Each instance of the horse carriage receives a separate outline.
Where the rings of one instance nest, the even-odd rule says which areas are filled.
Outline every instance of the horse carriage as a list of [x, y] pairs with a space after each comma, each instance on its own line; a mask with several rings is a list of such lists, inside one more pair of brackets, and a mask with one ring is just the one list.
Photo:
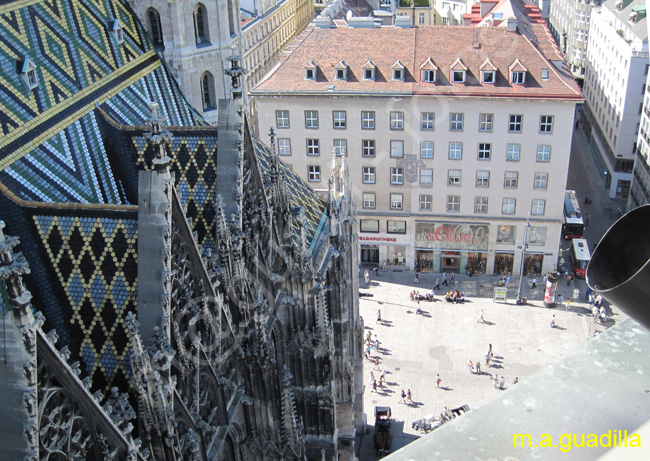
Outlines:
[[470, 410], [467, 404], [450, 410], [446, 406], [439, 416], [432, 414], [427, 415], [423, 418], [417, 420], [412, 423], [412, 428], [426, 433], [435, 429], [454, 418]]
[[378, 406], [379, 407], [375, 407], [375, 433], [373, 438], [375, 451], [378, 458], [387, 455], [391, 449], [393, 438], [390, 432], [391, 426], [391, 408]]

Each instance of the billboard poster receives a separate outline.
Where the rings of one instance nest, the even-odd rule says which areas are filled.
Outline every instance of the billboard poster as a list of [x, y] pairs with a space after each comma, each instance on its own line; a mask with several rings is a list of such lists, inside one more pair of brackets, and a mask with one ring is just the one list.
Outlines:
[[527, 237], [527, 242], [529, 246], [545, 246], [546, 242], [547, 227], [537, 226], [533, 226], [528, 230]]
[[421, 248], [458, 250], [487, 250], [489, 238], [489, 226], [485, 225], [467, 224], [454, 224], [446, 223], [442, 224], [428, 223], [416, 223], [416, 247]]
[[512, 225], [498, 225], [496, 243], [499, 244], [510, 244], [514, 245], [516, 236], [516, 226]]

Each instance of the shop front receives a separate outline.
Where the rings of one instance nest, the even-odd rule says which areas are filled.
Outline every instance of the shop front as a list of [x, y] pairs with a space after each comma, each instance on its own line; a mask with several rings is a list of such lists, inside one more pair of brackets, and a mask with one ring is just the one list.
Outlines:
[[513, 273], [514, 261], [515, 256], [514, 252], [502, 251], [496, 251], [495, 255], [493, 273], [497, 275], [510, 275]]
[[526, 252], [524, 260], [524, 274], [528, 276], [537, 275], [541, 275], [542, 271], [544, 257], [544, 253], [532, 253]]
[[440, 272], [485, 273], [486, 267], [489, 236], [489, 226], [481, 224], [461, 224], [418, 222], [415, 226], [415, 258], [418, 269], [423, 272]]
[[375, 264], [382, 267], [385, 260], [388, 266], [407, 266], [408, 243], [405, 236], [402, 238], [398, 237], [377, 235], [375, 236], [368, 236], [360, 235], [359, 240], [361, 252], [361, 263]]
[[366, 245], [362, 244], [360, 250], [361, 248], [361, 263], [370, 263], [379, 264], [379, 247], [376, 245]]

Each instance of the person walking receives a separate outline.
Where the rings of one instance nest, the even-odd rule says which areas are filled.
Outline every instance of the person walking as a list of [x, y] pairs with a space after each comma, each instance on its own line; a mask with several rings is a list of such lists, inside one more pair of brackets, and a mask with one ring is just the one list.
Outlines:
[[495, 388], [496, 389], [498, 385], [498, 377], [496, 373], [493, 376], [493, 388]]
[[443, 273], [442, 276], [442, 281], [443, 279], [442, 285], [448, 286], [447, 274], [445, 273]]
[[375, 358], [374, 365], [375, 365], [374, 368], [376, 370], [380, 370], [379, 363], [380, 363], [379, 358]]
[[537, 280], [535, 276], [534, 275], [532, 282], [532, 286], [531, 288], [533, 289], [537, 288]]
[[401, 393], [401, 398], [399, 402], [397, 403], [406, 403], [406, 394], [404, 390], [402, 388]]
[[417, 270], [415, 272], [413, 283], [419, 284], [419, 274]]
[[386, 259], [384, 259], [382, 265], [382, 269], [384, 272], [387, 271], [387, 263]]
[[588, 226], [590, 221], [590, 214], [587, 214], [585, 217], [585, 226]]
[[413, 403], [412, 398], [412, 394], [410, 389], [408, 389], [407, 392], [407, 400], [412, 403]]
[[376, 323], [378, 323], [382, 324], [381, 311], [379, 308], [377, 314], [377, 319]]
[[452, 272], [450, 274], [450, 281], [453, 285], [455, 282], [455, 274], [456, 273]]
[[476, 370], [476, 374], [479, 375], [481, 374], [480, 363], [480, 359], [476, 361], [476, 365], [475, 366]]
[[439, 388], [440, 387], [441, 379], [438, 373], [436, 376], [436, 388]]
[[484, 316], [484, 312], [482, 308], [480, 311], [480, 313], [477, 322], [478, 323], [485, 323]]
[[418, 299], [417, 304], [417, 306], [416, 315], [420, 314], [421, 315], [422, 313], [420, 305], [420, 301]]
[[372, 392], [377, 392], [377, 384], [376, 380], [373, 379], [372, 386]]
[[440, 290], [440, 277], [439, 277], [437, 278], [436, 279], [436, 284], [434, 288], [434, 290]]
[[369, 271], [366, 269], [364, 273], [364, 279], [366, 284], [369, 284], [370, 278]]
[[467, 365], [468, 367], [468, 371], [471, 375], [474, 372], [473, 363], [470, 359]]
[[504, 389], [505, 381], [505, 380], [504, 376], [501, 376], [500, 384], [499, 385], [500, 389]]

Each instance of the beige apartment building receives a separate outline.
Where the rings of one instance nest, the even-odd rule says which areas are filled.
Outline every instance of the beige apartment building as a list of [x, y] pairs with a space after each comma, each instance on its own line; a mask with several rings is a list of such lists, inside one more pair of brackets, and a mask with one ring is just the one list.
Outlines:
[[417, 265], [423, 271], [454, 271], [492, 274], [518, 273], [526, 240], [524, 272], [545, 273], [557, 263], [563, 217], [562, 212], [576, 104], [583, 98], [559, 53], [551, 44], [546, 25], [528, 27], [529, 37], [518, 32], [513, 21], [503, 21], [503, 27], [450, 27], [442, 26], [361, 28], [344, 27], [315, 28], [296, 46], [288, 57], [252, 91], [259, 108], [260, 132], [275, 129], [279, 152], [286, 163], [318, 189], [326, 189], [332, 155], [346, 156], [358, 209], [361, 262], [413, 268]]

